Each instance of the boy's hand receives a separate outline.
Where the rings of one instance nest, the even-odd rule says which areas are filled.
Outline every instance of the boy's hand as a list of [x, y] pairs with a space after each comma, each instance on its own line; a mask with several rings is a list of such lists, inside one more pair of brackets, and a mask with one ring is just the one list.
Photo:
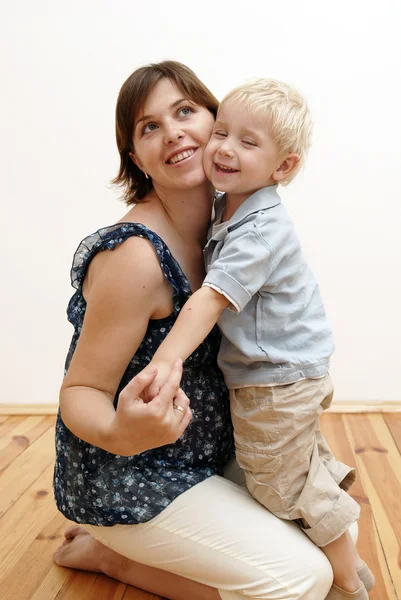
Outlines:
[[182, 362], [178, 359], [173, 364], [167, 380], [160, 390], [159, 394], [151, 401], [146, 403], [143, 399], [143, 390], [151, 384], [155, 376], [155, 369], [147, 367], [133, 378], [129, 384], [120, 392], [117, 408], [114, 418], [108, 427], [107, 436], [113, 448], [111, 452], [125, 456], [129, 456], [143, 452], [150, 449], [173, 443], [180, 437], [188, 425], [192, 417], [189, 400], [185, 393], [179, 388], [182, 374]]
[[163, 386], [167, 380], [172, 369], [173, 363], [165, 361], [159, 361], [151, 361], [148, 367], [157, 369], [157, 374], [149, 386], [146, 388], [144, 401], [149, 402], [153, 400], [159, 393], [160, 390]]

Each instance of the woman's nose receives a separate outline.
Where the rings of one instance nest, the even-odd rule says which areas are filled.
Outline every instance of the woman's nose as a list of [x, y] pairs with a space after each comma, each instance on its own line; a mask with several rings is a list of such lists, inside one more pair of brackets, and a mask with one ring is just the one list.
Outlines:
[[184, 133], [177, 124], [168, 124], [170, 125], [166, 125], [165, 130], [164, 141], [166, 145], [168, 144], [175, 143], [184, 137]]

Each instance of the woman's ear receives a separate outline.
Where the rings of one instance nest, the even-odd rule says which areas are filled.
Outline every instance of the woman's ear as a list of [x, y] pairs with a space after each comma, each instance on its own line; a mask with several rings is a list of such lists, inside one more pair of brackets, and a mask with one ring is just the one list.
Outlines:
[[288, 155], [282, 162], [273, 174], [272, 176], [275, 182], [279, 182], [287, 179], [290, 174], [296, 169], [298, 165], [300, 160], [300, 156], [294, 153]]
[[142, 163], [139, 160], [135, 155], [134, 153], [130, 152], [129, 155], [134, 164], [143, 172], [147, 180], [149, 177], [146, 171], [144, 171]]
[[132, 161], [139, 169], [143, 170], [142, 164], [141, 163], [135, 155], [135, 153], [131, 152], [129, 152], [129, 155]]

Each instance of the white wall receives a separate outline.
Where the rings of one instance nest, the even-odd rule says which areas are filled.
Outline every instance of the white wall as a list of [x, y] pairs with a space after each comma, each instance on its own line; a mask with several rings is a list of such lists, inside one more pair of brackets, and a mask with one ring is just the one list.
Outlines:
[[401, 67], [399, 0], [341, 0], [331, 4], [320, 0], [184, 2], [117, 0], [19, 1], [2, 3], [1, 25], [1, 182], [2, 216], [1, 239], [1, 403], [56, 403], [65, 357], [72, 330], [65, 318], [65, 307], [70, 296], [69, 275], [72, 254], [81, 238], [120, 217], [124, 209], [108, 182], [115, 175], [118, 162], [114, 139], [114, 107], [119, 88], [131, 71], [145, 63], [169, 58], [188, 63], [220, 99], [229, 88], [252, 76], [271, 76], [287, 80], [298, 86], [309, 99], [316, 125], [314, 146], [304, 173], [283, 194], [320, 283], [334, 329], [337, 346], [332, 368], [339, 401], [401, 401], [400, 294], [401, 109], [400, 73]]

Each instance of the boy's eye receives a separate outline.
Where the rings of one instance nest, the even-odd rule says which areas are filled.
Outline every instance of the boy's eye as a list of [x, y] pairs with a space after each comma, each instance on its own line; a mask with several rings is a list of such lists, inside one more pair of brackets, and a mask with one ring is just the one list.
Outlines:
[[221, 138], [221, 137], [225, 137], [227, 136], [226, 132], [225, 132], [221, 130], [217, 130], [213, 132], [214, 135]]
[[154, 123], [149, 123], [145, 125], [142, 130], [142, 133], [148, 133], [154, 131], [157, 127], [158, 126]]
[[256, 143], [251, 140], [245, 139], [241, 141], [243, 142], [242, 143], [248, 146], [256, 146]]

